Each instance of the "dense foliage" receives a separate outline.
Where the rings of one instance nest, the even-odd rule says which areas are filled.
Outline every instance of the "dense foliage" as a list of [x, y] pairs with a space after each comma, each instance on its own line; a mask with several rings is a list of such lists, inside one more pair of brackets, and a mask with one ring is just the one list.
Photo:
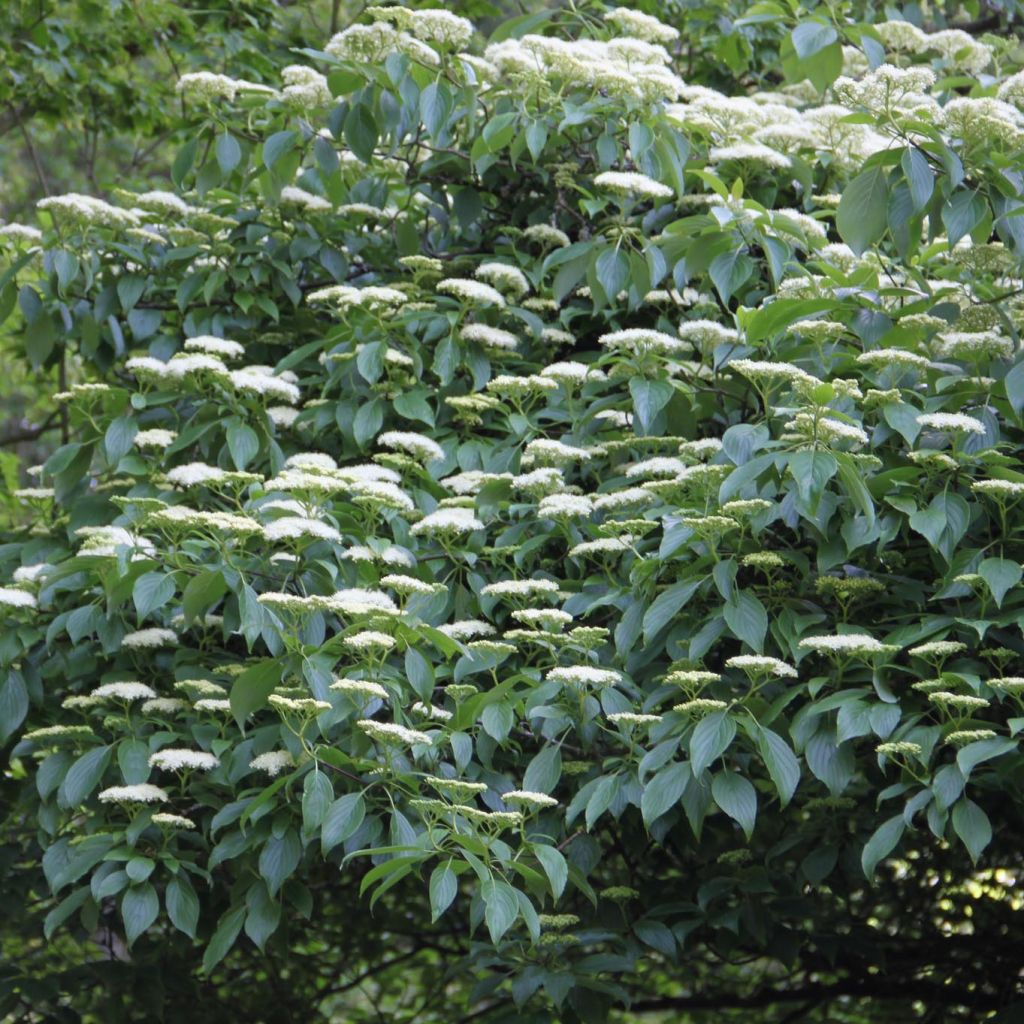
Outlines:
[[64, 367], [67, 438], [16, 494], [24, 511], [0, 552], [0, 740], [7, 743], [4, 903], [44, 909], [38, 940], [7, 930], [0, 1007], [14, 1019], [206, 1019], [229, 1001], [239, 1019], [598, 1021], [618, 1012], [792, 1020], [1016, 1019], [1018, 973], [1024, 693], [1020, 554], [1024, 381], [1019, 352], [1024, 236], [1024, 70], [1016, 36], [806, 12], [768, 1], [723, 24], [713, 4], [679, 17], [685, 32], [635, 11], [592, 4], [505, 20], [485, 43], [467, 20], [445, 11], [380, 8], [260, 81], [190, 71], [176, 83], [191, 124], [165, 190], [43, 198], [37, 225], [0, 225], [0, 302], [33, 369]]

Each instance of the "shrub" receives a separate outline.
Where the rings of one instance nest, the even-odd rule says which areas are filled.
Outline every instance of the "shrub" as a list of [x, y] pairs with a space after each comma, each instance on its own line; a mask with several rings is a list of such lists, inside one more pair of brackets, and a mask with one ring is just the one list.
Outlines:
[[[71, 436], [19, 492], [32, 516], [4, 548], [1, 732], [10, 739], [22, 859], [38, 854], [53, 898], [45, 934], [114, 935], [140, 964], [199, 959], [208, 978], [253, 951], [290, 951], [294, 972], [318, 942], [345, 949], [336, 915], [359, 937], [353, 962], [388, 965], [381, 942], [448, 974], [450, 987], [416, 1019], [453, 1019], [450, 1007], [595, 1021], [617, 1003], [651, 1010], [851, 996], [977, 1011], [1003, 1005], [1010, 948], [943, 965], [943, 935], [965, 922], [990, 939], [1005, 925], [1006, 892], [965, 911], [969, 893], [1019, 862], [1021, 693], [1020, 434], [1024, 376], [1017, 359], [1023, 89], [1008, 42], [886, 24], [775, 21], [788, 85], [727, 95], [679, 77], [677, 30], [631, 11], [587, 9], [508, 21], [481, 50], [469, 21], [441, 10], [380, 9], [282, 71], [278, 90], [203, 71], [178, 82], [195, 130], [173, 164], [175, 190], [41, 201], [42, 233], [0, 228], [17, 257], [3, 279], [6, 314], [19, 302], [26, 354], [36, 368], [65, 360]], [[337, 990], [315, 968], [305, 1006]], [[898, 951], [900, 979], [877, 974]]]

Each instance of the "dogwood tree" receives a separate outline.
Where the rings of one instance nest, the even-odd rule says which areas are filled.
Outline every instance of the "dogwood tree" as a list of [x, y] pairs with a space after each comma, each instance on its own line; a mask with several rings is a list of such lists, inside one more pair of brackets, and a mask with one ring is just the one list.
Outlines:
[[484, 40], [469, 21], [444, 9], [369, 8], [357, 23], [300, 51], [269, 86], [201, 70], [177, 81], [192, 127], [164, 190], [44, 198], [36, 225], [3, 225], [2, 313], [18, 308], [24, 356], [38, 369], [66, 359], [69, 437], [19, 489], [25, 519], [2, 548], [0, 734], [7, 740], [8, 890], [46, 915], [0, 983], [11, 1020], [61, 1006], [204, 1020], [228, 1006], [254, 1019], [598, 1021], [615, 1014], [830, 1020], [980, 1019], [1017, 999], [1022, 696], [1020, 263], [1024, 81], [1017, 39], [758, 4], [735, 26], [731, 64], [693, 58], [705, 9], [673, 25], [637, 11], [592, 4], [509, 19]]

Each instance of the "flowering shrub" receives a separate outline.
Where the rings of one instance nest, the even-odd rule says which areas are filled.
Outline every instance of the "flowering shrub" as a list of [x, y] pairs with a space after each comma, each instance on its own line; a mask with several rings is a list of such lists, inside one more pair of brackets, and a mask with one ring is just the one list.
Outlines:
[[[694, 985], [730, 976], [717, 960], [760, 963], [743, 981], [796, 993], [825, 971], [835, 992], [993, 1010], [1007, 1001], [999, 950], [987, 949], [993, 985], [942, 962], [942, 936], [965, 920], [963, 887], [1019, 861], [1022, 610], [1020, 276], [1024, 80], [1012, 42], [911, 26], [764, 15], [789, 83], [767, 92], [686, 80], [678, 30], [638, 11], [587, 8], [508, 21], [484, 45], [468, 21], [447, 11], [379, 8], [281, 72], [277, 89], [202, 71], [177, 83], [195, 130], [173, 165], [174, 191], [44, 199], [38, 229], [3, 227], [5, 313], [18, 301], [27, 356], [37, 368], [68, 359], [71, 440], [31, 473], [24, 530], [3, 547], [1, 735], [10, 739], [18, 807], [51, 893], [45, 935], [113, 933], [135, 959], [196, 955], [207, 978], [253, 950], [310, 950], [333, 894], [345, 893], [347, 920], [377, 913], [382, 935], [450, 970], [448, 994], [413, 1020], [450, 1019], [449, 998], [481, 1018], [528, 1005], [543, 1019], [599, 1021], [613, 1004], [685, 1009]], [[868, 981], [896, 948], [908, 958], [894, 986]]]

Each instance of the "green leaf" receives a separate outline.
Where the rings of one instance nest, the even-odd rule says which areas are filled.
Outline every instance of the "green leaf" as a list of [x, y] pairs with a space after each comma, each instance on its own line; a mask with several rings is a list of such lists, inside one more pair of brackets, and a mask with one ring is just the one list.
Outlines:
[[246, 934], [261, 951], [265, 948], [266, 943], [279, 925], [282, 911], [281, 904], [274, 901], [266, 885], [257, 883], [249, 887], [246, 896], [247, 914], [244, 925]]
[[535, 845], [533, 851], [541, 865], [548, 879], [554, 899], [558, 900], [564, 891], [568, 878], [568, 864], [563, 854], [555, 846]]
[[831, 24], [810, 20], [802, 22], [795, 27], [791, 34], [792, 45], [798, 56], [802, 59], [810, 58], [837, 40], [838, 36], [835, 28]]
[[226, 436], [228, 448], [236, 469], [243, 470], [257, 455], [260, 447], [258, 435], [251, 427], [241, 423], [236, 423], [228, 428]]
[[173, 182], [178, 188], [182, 187], [185, 180], [192, 169], [194, 164], [199, 141], [198, 137], [193, 137], [178, 151], [173, 162], [171, 170], [171, 177]]
[[241, 931], [246, 914], [246, 908], [242, 906], [231, 909], [223, 914], [219, 922], [218, 926], [205, 950], [202, 963], [203, 973], [209, 973], [224, 957], [229, 951]]
[[187, 877], [183, 874], [179, 874], [169, 882], [165, 894], [165, 904], [169, 918], [174, 927], [195, 939], [200, 909], [199, 899]]
[[420, 114], [430, 136], [437, 137], [443, 133], [452, 110], [453, 103], [450, 88], [442, 81], [435, 81], [426, 86], [421, 93], [419, 102]]
[[749, 320], [745, 333], [748, 344], [753, 345], [760, 341], [778, 334], [791, 324], [799, 320], [808, 318], [817, 313], [832, 311], [836, 308], [837, 299], [808, 299], [800, 300], [776, 298], [759, 309]]
[[767, 613], [763, 605], [755, 595], [748, 591], [738, 591], [723, 605], [723, 614], [728, 626], [737, 637], [758, 653], [762, 652], [768, 625]]
[[125, 783], [130, 785], [146, 782], [150, 775], [149, 757], [150, 751], [148, 744], [144, 741], [136, 739], [127, 738], [120, 741], [117, 746], [117, 757], [118, 765]]
[[433, 870], [429, 882], [429, 895], [431, 911], [431, 923], [435, 922], [440, 918], [456, 897], [458, 889], [458, 879], [449, 862], [443, 865], [439, 865]]
[[637, 922], [633, 928], [636, 935], [646, 944], [657, 951], [668, 957], [674, 957], [676, 952], [676, 938], [671, 929], [661, 921], [646, 919]]
[[303, 821], [303, 830], [308, 833], [319, 830], [334, 799], [333, 786], [327, 773], [316, 767], [305, 776], [303, 791], [302, 809]]
[[222, 173], [226, 175], [236, 168], [241, 159], [242, 151], [239, 142], [230, 132], [225, 131], [218, 136], [216, 144], [216, 158]]
[[144, 619], [153, 611], [162, 607], [172, 600], [176, 590], [174, 576], [158, 572], [150, 572], [142, 575], [136, 580], [132, 591], [133, 601], [140, 621]]
[[365, 815], [365, 804], [361, 793], [350, 793], [339, 798], [333, 802], [325, 815], [321, 832], [321, 848], [324, 855], [328, 854], [332, 849], [355, 833], [361, 825]]
[[637, 422], [643, 434], [648, 435], [653, 432], [656, 417], [669, 402], [675, 390], [668, 380], [654, 380], [634, 375], [628, 382]]
[[954, 193], [942, 208], [941, 217], [947, 232], [949, 248], [951, 248], [963, 237], [972, 231], [983, 219], [988, 206], [978, 194], [968, 190], [961, 190]]
[[959, 750], [957, 754], [957, 765], [965, 780], [977, 765], [986, 761], [991, 760], [1018, 749], [1018, 744], [1016, 740], [1005, 737], [993, 737], [988, 739], [971, 743]]
[[869, 880], [873, 878], [877, 864], [894, 850], [902, 837], [906, 827], [903, 815], [899, 814], [891, 818], [881, 825], [873, 834], [863, 849], [861, 859], [862, 869]]
[[1024, 361], [1018, 363], [1009, 371], [1004, 379], [1004, 385], [1008, 400], [1015, 413], [1019, 416], [1024, 408]]
[[885, 167], [877, 166], [861, 172], [844, 189], [837, 211], [836, 224], [841, 238], [859, 256], [884, 235], [887, 225], [888, 189]]
[[379, 433], [383, 423], [384, 413], [383, 403], [375, 398], [359, 406], [353, 421], [353, 432], [356, 442], [361, 446]]
[[423, 702], [430, 703], [435, 684], [433, 670], [429, 661], [419, 650], [411, 646], [407, 648], [404, 660], [406, 677], [413, 689]]
[[715, 774], [712, 781], [712, 796], [718, 807], [741, 826], [747, 839], [751, 838], [757, 816], [757, 796], [753, 785], [740, 774], [730, 771], [722, 771]]
[[104, 439], [104, 447], [107, 460], [111, 466], [116, 466], [120, 459], [132, 449], [135, 436], [138, 431], [138, 424], [132, 415], [124, 415], [113, 420], [107, 428]]
[[58, 338], [58, 333], [52, 317], [48, 314], [43, 314], [29, 324], [23, 335], [27, 355], [33, 368], [38, 369], [43, 365], [53, 352]]
[[122, 898], [121, 907], [122, 918], [124, 923], [126, 940], [129, 946], [153, 924], [159, 914], [159, 898], [153, 886], [147, 882], [140, 885], [133, 885], [126, 890]]
[[816, 508], [829, 481], [838, 471], [838, 464], [834, 456], [829, 452], [817, 449], [809, 449], [793, 453], [788, 459], [788, 471], [796, 481], [799, 497], [813, 508]]
[[57, 928], [69, 918], [87, 902], [91, 895], [90, 886], [83, 886], [73, 892], [48, 913], [43, 924], [43, 934], [45, 939], [49, 940]]
[[690, 765], [693, 776], [697, 777], [726, 751], [736, 732], [736, 724], [726, 711], [717, 711], [703, 718], [696, 726], [690, 740]]
[[185, 588], [182, 600], [184, 617], [186, 626], [196, 619], [202, 619], [219, 601], [228, 589], [222, 573], [219, 569], [205, 571], [191, 578]]
[[80, 265], [78, 258], [74, 253], [66, 250], [59, 250], [54, 257], [54, 267], [57, 274], [59, 291], [63, 294], [78, 276]]
[[283, 883], [295, 870], [301, 858], [302, 846], [298, 833], [292, 828], [279, 837], [272, 835], [264, 845], [259, 858], [259, 872], [266, 882], [271, 897], [277, 892]]
[[356, 103], [351, 107], [345, 120], [344, 133], [346, 142], [359, 159], [368, 164], [373, 161], [373, 152], [378, 140], [378, 128], [371, 109], [365, 103]]
[[708, 269], [708, 273], [720, 295], [723, 303], [727, 303], [754, 271], [755, 265], [742, 247], [718, 255], [712, 260]]
[[953, 807], [952, 816], [953, 829], [968, 851], [973, 863], [977, 863], [980, 856], [992, 840], [992, 828], [988, 817], [982, 808], [968, 798], [963, 798]]
[[273, 659], [268, 659], [256, 664], [242, 673], [235, 679], [230, 692], [230, 702], [232, 713], [240, 728], [244, 728], [245, 719], [255, 711], [265, 706], [267, 698], [276, 686], [280, 685], [282, 668], [281, 663]]
[[561, 775], [561, 757], [560, 748], [554, 744], [549, 744], [533, 757], [526, 769], [523, 779], [523, 788], [528, 791], [537, 792], [548, 794], [556, 787]]
[[618, 293], [626, 288], [629, 277], [629, 262], [627, 256], [619, 247], [608, 247], [599, 253], [594, 264], [594, 273], [608, 301], [613, 304]]
[[986, 582], [998, 607], [1001, 607], [1007, 592], [1020, 584], [1024, 571], [1020, 565], [1012, 560], [997, 557], [982, 560], [978, 568], [978, 572]]
[[691, 777], [691, 766], [683, 762], [678, 762], [663, 769], [649, 779], [645, 785], [641, 799], [641, 809], [643, 821], [648, 827], [680, 800]]
[[789, 803], [800, 781], [801, 772], [798, 760], [787, 742], [776, 733], [763, 727], [758, 727], [758, 742], [760, 751], [766, 767], [779, 795], [781, 804], [784, 808]]
[[535, 119], [528, 125], [525, 135], [528, 149], [535, 163], [542, 154], [548, 139], [548, 127], [541, 119]]
[[908, 146], [904, 151], [901, 159], [901, 163], [910, 193], [915, 213], [921, 212], [927, 205], [932, 195], [934, 188], [934, 174], [925, 156], [922, 151], [912, 146]]
[[73, 808], [79, 807], [98, 785], [111, 759], [112, 747], [106, 746], [95, 748], [81, 755], [70, 767], [58, 791], [58, 802], [62, 807]]
[[645, 643], [649, 643], [678, 613], [688, 602], [701, 586], [703, 579], [685, 581], [675, 584], [660, 594], [645, 612], [643, 618], [643, 634]]
[[494, 739], [499, 742], [503, 741], [508, 735], [514, 724], [514, 713], [512, 707], [506, 703], [489, 704], [483, 711], [480, 721], [485, 732]]
[[485, 919], [492, 943], [498, 943], [517, 918], [519, 911], [519, 904], [515, 889], [507, 883], [490, 878], [481, 884], [481, 892], [485, 905]]
[[262, 149], [262, 159], [265, 166], [268, 170], [272, 170], [277, 162], [297, 144], [298, 136], [295, 131], [286, 130], [273, 133], [264, 143]]
[[435, 413], [428, 400], [428, 393], [421, 390], [398, 393], [391, 404], [395, 412], [404, 418], [422, 422], [432, 427], [435, 423]]
[[27, 715], [29, 704], [27, 688], [21, 672], [12, 669], [8, 671], [6, 679], [0, 687], [0, 745], [4, 744], [7, 740], [21, 725]]

